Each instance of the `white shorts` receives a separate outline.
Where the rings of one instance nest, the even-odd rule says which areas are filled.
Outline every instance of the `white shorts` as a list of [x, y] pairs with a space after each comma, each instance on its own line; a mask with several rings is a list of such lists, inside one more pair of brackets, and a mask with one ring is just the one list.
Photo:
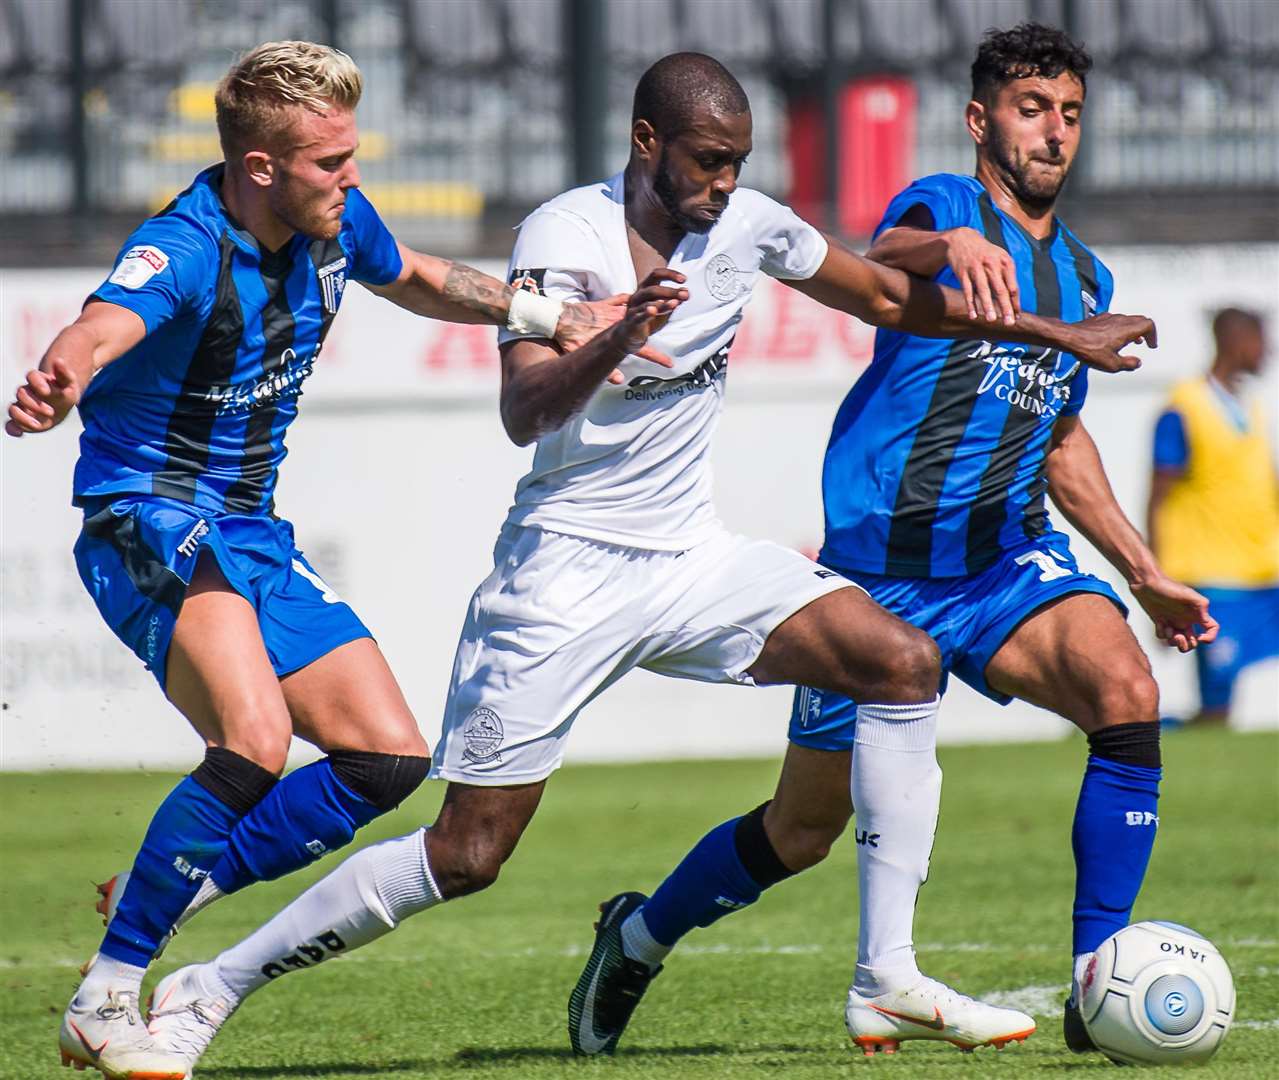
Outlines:
[[543, 780], [561, 764], [567, 735], [581, 709], [635, 666], [677, 678], [755, 685], [746, 670], [755, 662], [769, 634], [788, 617], [820, 596], [855, 584], [788, 548], [723, 532], [683, 553], [630, 548], [528, 527], [506, 525], [494, 550], [494, 570], [474, 593], [457, 650], [441, 736], [435, 750], [431, 777], [477, 785], [523, 784]]

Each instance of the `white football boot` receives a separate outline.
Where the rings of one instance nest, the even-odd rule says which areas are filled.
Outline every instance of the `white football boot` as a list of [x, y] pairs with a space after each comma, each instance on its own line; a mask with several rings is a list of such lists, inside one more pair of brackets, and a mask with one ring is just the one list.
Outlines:
[[190, 1074], [184, 1059], [161, 1049], [141, 1019], [137, 992], [110, 990], [104, 1000], [95, 1001], [84, 999], [78, 994], [71, 1002], [64, 1016], [59, 1037], [62, 1064], [82, 1071], [87, 1067], [96, 1069], [112, 1080], [187, 1080]]
[[199, 976], [203, 965], [197, 964], [181, 968], [167, 976], [157, 985], [150, 998], [150, 1021], [148, 1030], [155, 1042], [167, 1052], [183, 1060], [188, 1070], [193, 1069], [220, 1028], [236, 1009], [239, 1003], [208, 990]]
[[1008, 1043], [1023, 1041], [1036, 1030], [1036, 1025], [1031, 1016], [1016, 1010], [989, 1005], [964, 995], [931, 978], [923, 977], [919, 983], [905, 991], [892, 991], [874, 996], [863, 996], [850, 987], [845, 1013], [846, 1025], [853, 1042], [869, 1056], [877, 1052], [895, 1053], [904, 1041], [918, 1039], [946, 1041], [966, 1051], [989, 1045], [1001, 1048]]

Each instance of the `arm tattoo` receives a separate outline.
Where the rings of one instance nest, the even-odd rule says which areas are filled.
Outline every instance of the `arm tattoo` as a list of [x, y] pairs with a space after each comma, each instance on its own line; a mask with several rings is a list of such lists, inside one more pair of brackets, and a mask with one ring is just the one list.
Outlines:
[[584, 341], [609, 326], [611, 322], [600, 316], [596, 312], [588, 303], [575, 302], [566, 303], [561, 314], [561, 328], [570, 332]]
[[443, 297], [448, 301], [485, 316], [493, 323], [500, 326], [506, 323], [513, 291], [511, 286], [503, 284], [467, 265], [451, 262], [443, 287]]

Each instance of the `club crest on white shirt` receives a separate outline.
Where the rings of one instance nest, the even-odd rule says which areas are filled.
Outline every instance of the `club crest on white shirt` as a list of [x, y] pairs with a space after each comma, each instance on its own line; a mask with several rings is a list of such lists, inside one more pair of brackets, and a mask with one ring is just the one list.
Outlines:
[[706, 272], [707, 287], [713, 296], [720, 301], [727, 302], [734, 300], [743, 293], [749, 290], [749, 284], [745, 279], [746, 275], [741, 271], [727, 254], [721, 253], [712, 258], [707, 265]]

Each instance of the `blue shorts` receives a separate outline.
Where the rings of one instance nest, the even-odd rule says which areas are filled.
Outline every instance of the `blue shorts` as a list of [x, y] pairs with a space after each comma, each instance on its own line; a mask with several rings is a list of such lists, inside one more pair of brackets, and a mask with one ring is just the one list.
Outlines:
[[206, 550], [214, 556], [227, 582], [255, 608], [267, 654], [278, 676], [298, 670], [346, 642], [372, 635], [352, 609], [331, 591], [296, 547], [290, 523], [264, 515], [214, 514], [171, 499], [131, 495], [111, 501], [100, 501], [86, 507], [84, 525], [74, 551], [80, 576], [108, 626], [141, 659], [164, 689], [169, 642], [200, 552]]
[[[1080, 571], [1068, 547], [1061, 541], [1005, 555], [980, 574], [954, 578], [911, 578], [882, 576], [832, 567], [861, 586], [884, 608], [932, 636], [942, 653], [942, 692], [952, 671], [977, 691], [1003, 705], [1013, 699], [989, 687], [984, 674], [988, 662], [1022, 621], [1048, 602], [1073, 593], [1097, 593], [1112, 601], [1126, 615], [1128, 610], [1108, 583]], [[844, 695], [797, 686], [789, 730], [790, 742], [820, 750], [849, 750], [853, 747], [856, 704]]]
[[1212, 642], [1195, 649], [1203, 709], [1226, 708], [1230, 703], [1239, 672], [1250, 665], [1279, 655], [1279, 585], [1266, 588], [1234, 589], [1203, 587], [1198, 590], [1209, 600], [1209, 612], [1220, 624], [1219, 636]]

